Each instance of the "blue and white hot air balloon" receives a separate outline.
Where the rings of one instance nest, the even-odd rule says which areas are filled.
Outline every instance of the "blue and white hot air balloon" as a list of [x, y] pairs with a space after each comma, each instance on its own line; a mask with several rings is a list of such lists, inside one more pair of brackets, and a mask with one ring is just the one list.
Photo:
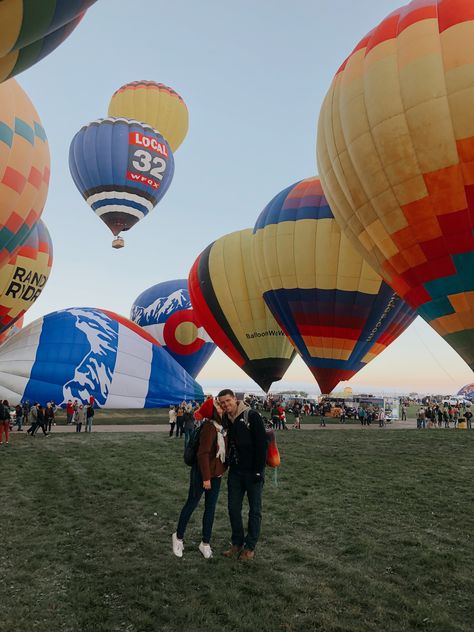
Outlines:
[[174, 173], [174, 159], [170, 146], [161, 134], [148, 125], [132, 120], [120, 118], [108, 118], [96, 120], [83, 127], [74, 137], [70, 145], [69, 164], [71, 175], [79, 191], [96, 215], [100, 217], [112, 232], [115, 238], [112, 245], [117, 248], [123, 246], [123, 239], [118, 237], [120, 232], [128, 230], [149, 213], [162, 198], [170, 186]]
[[93, 396], [97, 408], [155, 408], [186, 400], [203, 400], [203, 391], [197, 383], [150, 335], [128, 319], [106, 310], [84, 307], [78, 307], [53, 312], [35, 321], [0, 346], [0, 399], [7, 399], [12, 405], [21, 401], [45, 403], [51, 399], [62, 406], [70, 399], [88, 403]]
[[190, 375], [195, 378], [209, 359], [216, 347], [202, 326], [192, 307], [189, 294], [187, 279], [178, 279], [157, 284], [142, 292], [133, 303], [130, 319], [149, 332]]

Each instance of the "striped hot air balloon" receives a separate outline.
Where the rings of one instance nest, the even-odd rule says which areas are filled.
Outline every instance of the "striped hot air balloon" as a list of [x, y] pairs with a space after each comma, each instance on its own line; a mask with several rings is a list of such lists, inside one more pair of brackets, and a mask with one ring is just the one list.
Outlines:
[[150, 81], [134, 81], [123, 86], [114, 93], [109, 104], [108, 115], [112, 117], [122, 117], [137, 120], [152, 126], [167, 140], [174, 153], [182, 143], [188, 131], [188, 112], [186, 104], [180, 95], [171, 88], [163, 84]]
[[174, 172], [174, 159], [168, 143], [158, 132], [148, 125], [126, 119], [107, 118], [95, 121], [83, 127], [74, 137], [71, 143], [69, 155], [69, 166], [72, 177], [79, 191], [95, 213], [108, 227], [116, 238], [121, 231], [127, 231], [150, 212], [165, 194], [171, 183]]
[[251, 260], [251, 247], [252, 233], [251, 228], [226, 235], [209, 245], [194, 263], [189, 276], [189, 289], [193, 308], [204, 327], [216, 344], [265, 391], [268, 391], [272, 383], [282, 378], [294, 357], [294, 350], [264, 302], [258, 284], [255, 270]]
[[167, 406], [177, 401], [203, 399], [203, 392], [200, 386], [142, 328], [127, 319], [107, 310], [84, 307], [56, 311], [36, 320], [3, 344], [0, 349], [0, 398], [13, 403], [26, 400], [44, 403], [51, 400], [64, 405], [68, 399], [76, 399], [84, 404], [93, 401], [98, 408], [151, 408]]
[[40, 296], [48, 280], [53, 260], [53, 247], [49, 232], [43, 221], [39, 220], [25, 242], [14, 256], [0, 270], [0, 334], [10, 328], [17, 320], [21, 318]]
[[70, 34], [76, 27], [86, 11], [97, 0], [3, 0], [0, 4], [0, 82], [12, 77], [35, 64], [57, 48]]
[[323, 187], [335, 216], [345, 234], [393, 289], [416, 310], [456, 351], [474, 369], [474, 10], [474, 3], [469, 0], [416, 0], [390, 14], [360, 42], [339, 69], [326, 96], [319, 119], [317, 157]]
[[14, 79], [0, 84], [0, 266], [7, 262], [24, 242], [42, 214], [48, 191], [50, 171], [50, 162], [48, 142], [39, 117], [29, 98]]
[[340, 381], [349, 379], [395, 340], [415, 318], [416, 314], [370, 267], [341, 232], [324, 195], [318, 178], [309, 178], [290, 186], [273, 198], [260, 215], [254, 227], [253, 260], [265, 302], [315, 377], [323, 393], [329, 394]]

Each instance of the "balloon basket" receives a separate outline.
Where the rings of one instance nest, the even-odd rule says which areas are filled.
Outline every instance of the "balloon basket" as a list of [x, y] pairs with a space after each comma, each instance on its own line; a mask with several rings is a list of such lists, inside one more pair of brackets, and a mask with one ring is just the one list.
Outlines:
[[124, 247], [124, 239], [121, 237], [116, 237], [112, 242], [112, 247], [115, 249], [119, 249]]

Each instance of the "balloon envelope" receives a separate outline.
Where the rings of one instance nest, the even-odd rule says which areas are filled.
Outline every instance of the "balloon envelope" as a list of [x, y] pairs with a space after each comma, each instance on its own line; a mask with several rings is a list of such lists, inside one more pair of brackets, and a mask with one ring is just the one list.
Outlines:
[[36, 301], [40, 296], [48, 280], [53, 261], [53, 248], [49, 232], [43, 221], [39, 220], [25, 242], [7, 264], [0, 268], [0, 334], [11, 327], [14, 322], [23, 317], [25, 313]]
[[92, 308], [72, 308], [51, 313], [33, 322], [0, 347], [0, 397], [14, 403], [23, 400], [45, 402], [52, 400], [62, 405], [69, 399], [76, 399], [87, 404], [93, 396], [97, 407], [118, 408], [138, 408], [161, 407], [184, 400], [203, 399], [202, 389], [149, 335], [134, 323], [109, 311]]
[[177, 150], [186, 136], [188, 129], [188, 111], [185, 103], [181, 96], [171, 88], [163, 84], [150, 81], [136, 81], [126, 84], [117, 90], [112, 97], [109, 106], [108, 115], [112, 117], [122, 117], [137, 120], [147, 124], [159, 131], [168, 142], [173, 152]]
[[0, 334], [0, 345], [8, 340], [22, 329], [24, 320], [23, 316], [17, 320], [8, 328], [1, 333]]
[[388, 346], [415, 319], [416, 313], [390, 289], [363, 259], [341, 232], [325, 198], [318, 178], [309, 178], [293, 185], [279, 193], [266, 207], [258, 218], [254, 229], [253, 258], [265, 302], [298, 351], [318, 382], [323, 393], [330, 393], [340, 381], [349, 379]]
[[96, 0], [37, 0], [33, 2], [29, 0], [7, 0], [0, 3], [0, 81], [10, 78], [35, 64], [50, 53], [65, 40], [78, 24], [86, 11]]
[[45, 133], [38, 115], [29, 98], [14, 79], [0, 84], [0, 260], [0, 266], [7, 262], [26, 239], [41, 215], [47, 196], [50, 172], [49, 148]]
[[215, 345], [202, 326], [193, 309], [190, 300], [187, 279], [180, 279], [157, 284], [142, 292], [133, 303], [130, 316], [131, 320], [139, 325], [159, 342], [163, 347], [193, 378], [197, 376], [215, 349]]
[[69, 164], [72, 177], [78, 189], [97, 216], [101, 218], [115, 236], [129, 229], [149, 213], [165, 194], [171, 183], [174, 172], [174, 159], [167, 141], [155, 130], [149, 126], [136, 121], [108, 118], [95, 121], [83, 127], [74, 137], [71, 143], [69, 155]]
[[461, 388], [457, 394], [457, 396], [474, 401], [474, 383], [471, 383]]
[[216, 344], [266, 392], [272, 383], [281, 379], [294, 357], [294, 351], [290, 343], [263, 301], [251, 259], [251, 250], [252, 230], [248, 229], [229, 234], [212, 243], [198, 258], [192, 267], [189, 278], [189, 290], [193, 307], [204, 327]]
[[458, 353], [474, 369], [474, 98], [474, 22], [473, 3], [468, 0], [416, 0], [392, 13], [360, 42], [338, 71], [326, 96], [319, 119], [317, 155], [323, 187], [335, 216], [347, 236], [399, 295], [409, 303]]

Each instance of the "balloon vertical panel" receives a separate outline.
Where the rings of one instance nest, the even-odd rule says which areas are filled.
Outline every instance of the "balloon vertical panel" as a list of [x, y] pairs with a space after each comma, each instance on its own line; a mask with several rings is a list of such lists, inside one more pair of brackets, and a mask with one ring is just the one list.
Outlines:
[[474, 21], [471, 1], [434, 0], [428, 3], [413, 2], [392, 13], [368, 34], [341, 65], [324, 100], [318, 127], [317, 156], [323, 187], [342, 230], [394, 290], [405, 300], [453, 347], [474, 370], [474, 123], [472, 115], [474, 103], [474, 49]]

